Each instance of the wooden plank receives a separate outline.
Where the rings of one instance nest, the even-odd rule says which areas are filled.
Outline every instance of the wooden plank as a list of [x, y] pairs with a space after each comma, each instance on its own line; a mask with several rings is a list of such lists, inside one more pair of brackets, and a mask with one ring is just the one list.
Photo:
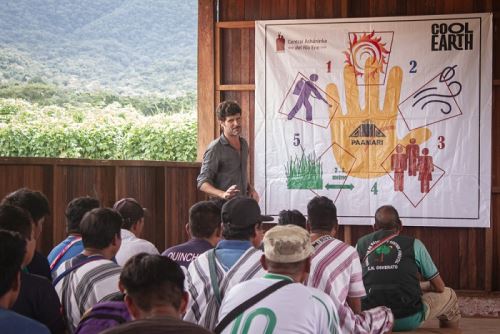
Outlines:
[[221, 21], [216, 23], [216, 28], [219, 29], [250, 29], [250, 28], [254, 29], [255, 27], [255, 21]]
[[219, 91], [254, 91], [255, 89], [255, 84], [226, 84], [224, 85], [218, 85], [216, 90]]
[[50, 166], [54, 165], [67, 166], [86, 166], [84, 167], [93, 166], [102, 167], [106, 166], [110, 167], [115, 166], [154, 166], [159, 167], [168, 166], [196, 167], [200, 165], [198, 162], [183, 162], [161, 161], [130, 160], [100, 160], [80, 159], [58, 158], [36, 158], [14, 157], [0, 157], [0, 165], [9, 165], [32, 166]]
[[215, 89], [214, 74], [215, 76], [214, 51], [215, 53], [214, 38], [215, 6], [215, 0], [198, 0], [198, 65], [197, 88], [197, 95], [198, 99], [197, 104], [198, 126], [197, 131], [198, 137], [197, 160], [201, 160], [205, 149], [213, 138], [213, 129], [215, 126], [214, 117]]

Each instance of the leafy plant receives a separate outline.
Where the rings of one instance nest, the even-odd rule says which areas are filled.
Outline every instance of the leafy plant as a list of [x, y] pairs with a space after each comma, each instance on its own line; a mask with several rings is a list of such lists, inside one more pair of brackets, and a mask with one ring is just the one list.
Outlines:
[[322, 174], [322, 165], [320, 161], [316, 159], [314, 154], [310, 154], [305, 156], [304, 152], [300, 158], [297, 156], [289, 160], [285, 166], [285, 171], [287, 179], [287, 185], [288, 189], [322, 189], [323, 185]]
[[194, 161], [196, 157], [196, 147], [197, 137], [195, 113], [161, 114], [146, 116], [131, 106], [123, 107], [117, 102], [101, 108], [97, 107], [69, 106], [39, 106], [25, 101], [12, 99], [0, 99], [0, 111], [7, 110], [0, 119], [0, 156], [21, 157], [50, 157], [104, 159], [127, 159], [185, 161]]

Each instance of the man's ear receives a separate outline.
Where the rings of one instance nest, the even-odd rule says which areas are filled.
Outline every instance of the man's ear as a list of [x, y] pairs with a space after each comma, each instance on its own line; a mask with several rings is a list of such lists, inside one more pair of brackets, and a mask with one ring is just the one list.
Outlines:
[[261, 254], [260, 262], [262, 266], [264, 269], [265, 270], [267, 271], [268, 269], [268, 267], [264, 253], [262, 256]]
[[181, 300], [179, 310], [179, 315], [181, 319], [186, 312], [189, 299], [189, 296], [187, 292], [185, 291], [183, 292], [182, 293]]
[[185, 230], [189, 238], [191, 238], [192, 237], [189, 223], [186, 223], [185, 226]]
[[310, 272], [311, 266], [311, 262], [312, 260], [310, 255], [306, 260], [305, 265], [305, 272], [309, 274]]
[[311, 232], [311, 225], [308, 219], [306, 222], [306, 229], [310, 234]]
[[125, 303], [133, 320], [141, 319], [140, 318], [140, 311], [135, 304], [130, 296], [126, 294], [124, 300]]

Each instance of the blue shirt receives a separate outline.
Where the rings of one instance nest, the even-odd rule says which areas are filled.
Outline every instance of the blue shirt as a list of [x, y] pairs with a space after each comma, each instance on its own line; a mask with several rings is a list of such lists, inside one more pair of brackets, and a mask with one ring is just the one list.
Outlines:
[[[56, 272], [58, 267], [64, 262], [68, 260], [81, 253], [84, 249], [82, 241], [80, 240], [67, 250], [65, 254], [63, 255], [52, 269], [51, 272], [53, 274]], [[69, 236], [59, 244], [52, 249], [47, 258], [50, 265], [54, 261], [60, 252], [62, 252], [64, 248], [77, 238], [74, 236]]]
[[12, 311], [0, 308], [0, 328], [2, 334], [51, 334], [47, 328], [47, 327], [38, 322], [24, 316], [18, 314]]
[[215, 255], [225, 268], [228, 271], [236, 262], [248, 249], [252, 247], [252, 243], [247, 240], [222, 240], [216, 245]]

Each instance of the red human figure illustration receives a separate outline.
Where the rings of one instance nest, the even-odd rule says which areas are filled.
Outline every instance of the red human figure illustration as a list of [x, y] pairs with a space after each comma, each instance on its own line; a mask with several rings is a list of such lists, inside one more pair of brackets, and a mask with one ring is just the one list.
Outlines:
[[394, 172], [394, 191], [404, 191], [404, 173], [407, 169], [407, 155], [403, 151], [404, 147], [399, 144], [396, 147], [396, 153], [391, 154], [391, 168]]
[[423, 155], [418, 158], [418, 179], [421, 183], [421, 193], [428, 193], [430, 189], [430, 182], [432, 179], [432, 173], [434, 170], [434, 168], [432, 156], [428, 156], [429, 152], [428, 148], [424, 148], [422, 151]]
[[279, 52], [283, 52], [285, 48], [285, 38], [280, 34], [282, 33], [278, 33], [278, 37], [276, 39], [276, 51]]
[[406, 147], [406, 154], [408, 158], [408, 175], [411, 176], [416, 176], [417, 174], [417, 166], [419, 155], [419, 145], [415, 143], [417, 142], [415, 138], [411, 138], [409, 143]]

